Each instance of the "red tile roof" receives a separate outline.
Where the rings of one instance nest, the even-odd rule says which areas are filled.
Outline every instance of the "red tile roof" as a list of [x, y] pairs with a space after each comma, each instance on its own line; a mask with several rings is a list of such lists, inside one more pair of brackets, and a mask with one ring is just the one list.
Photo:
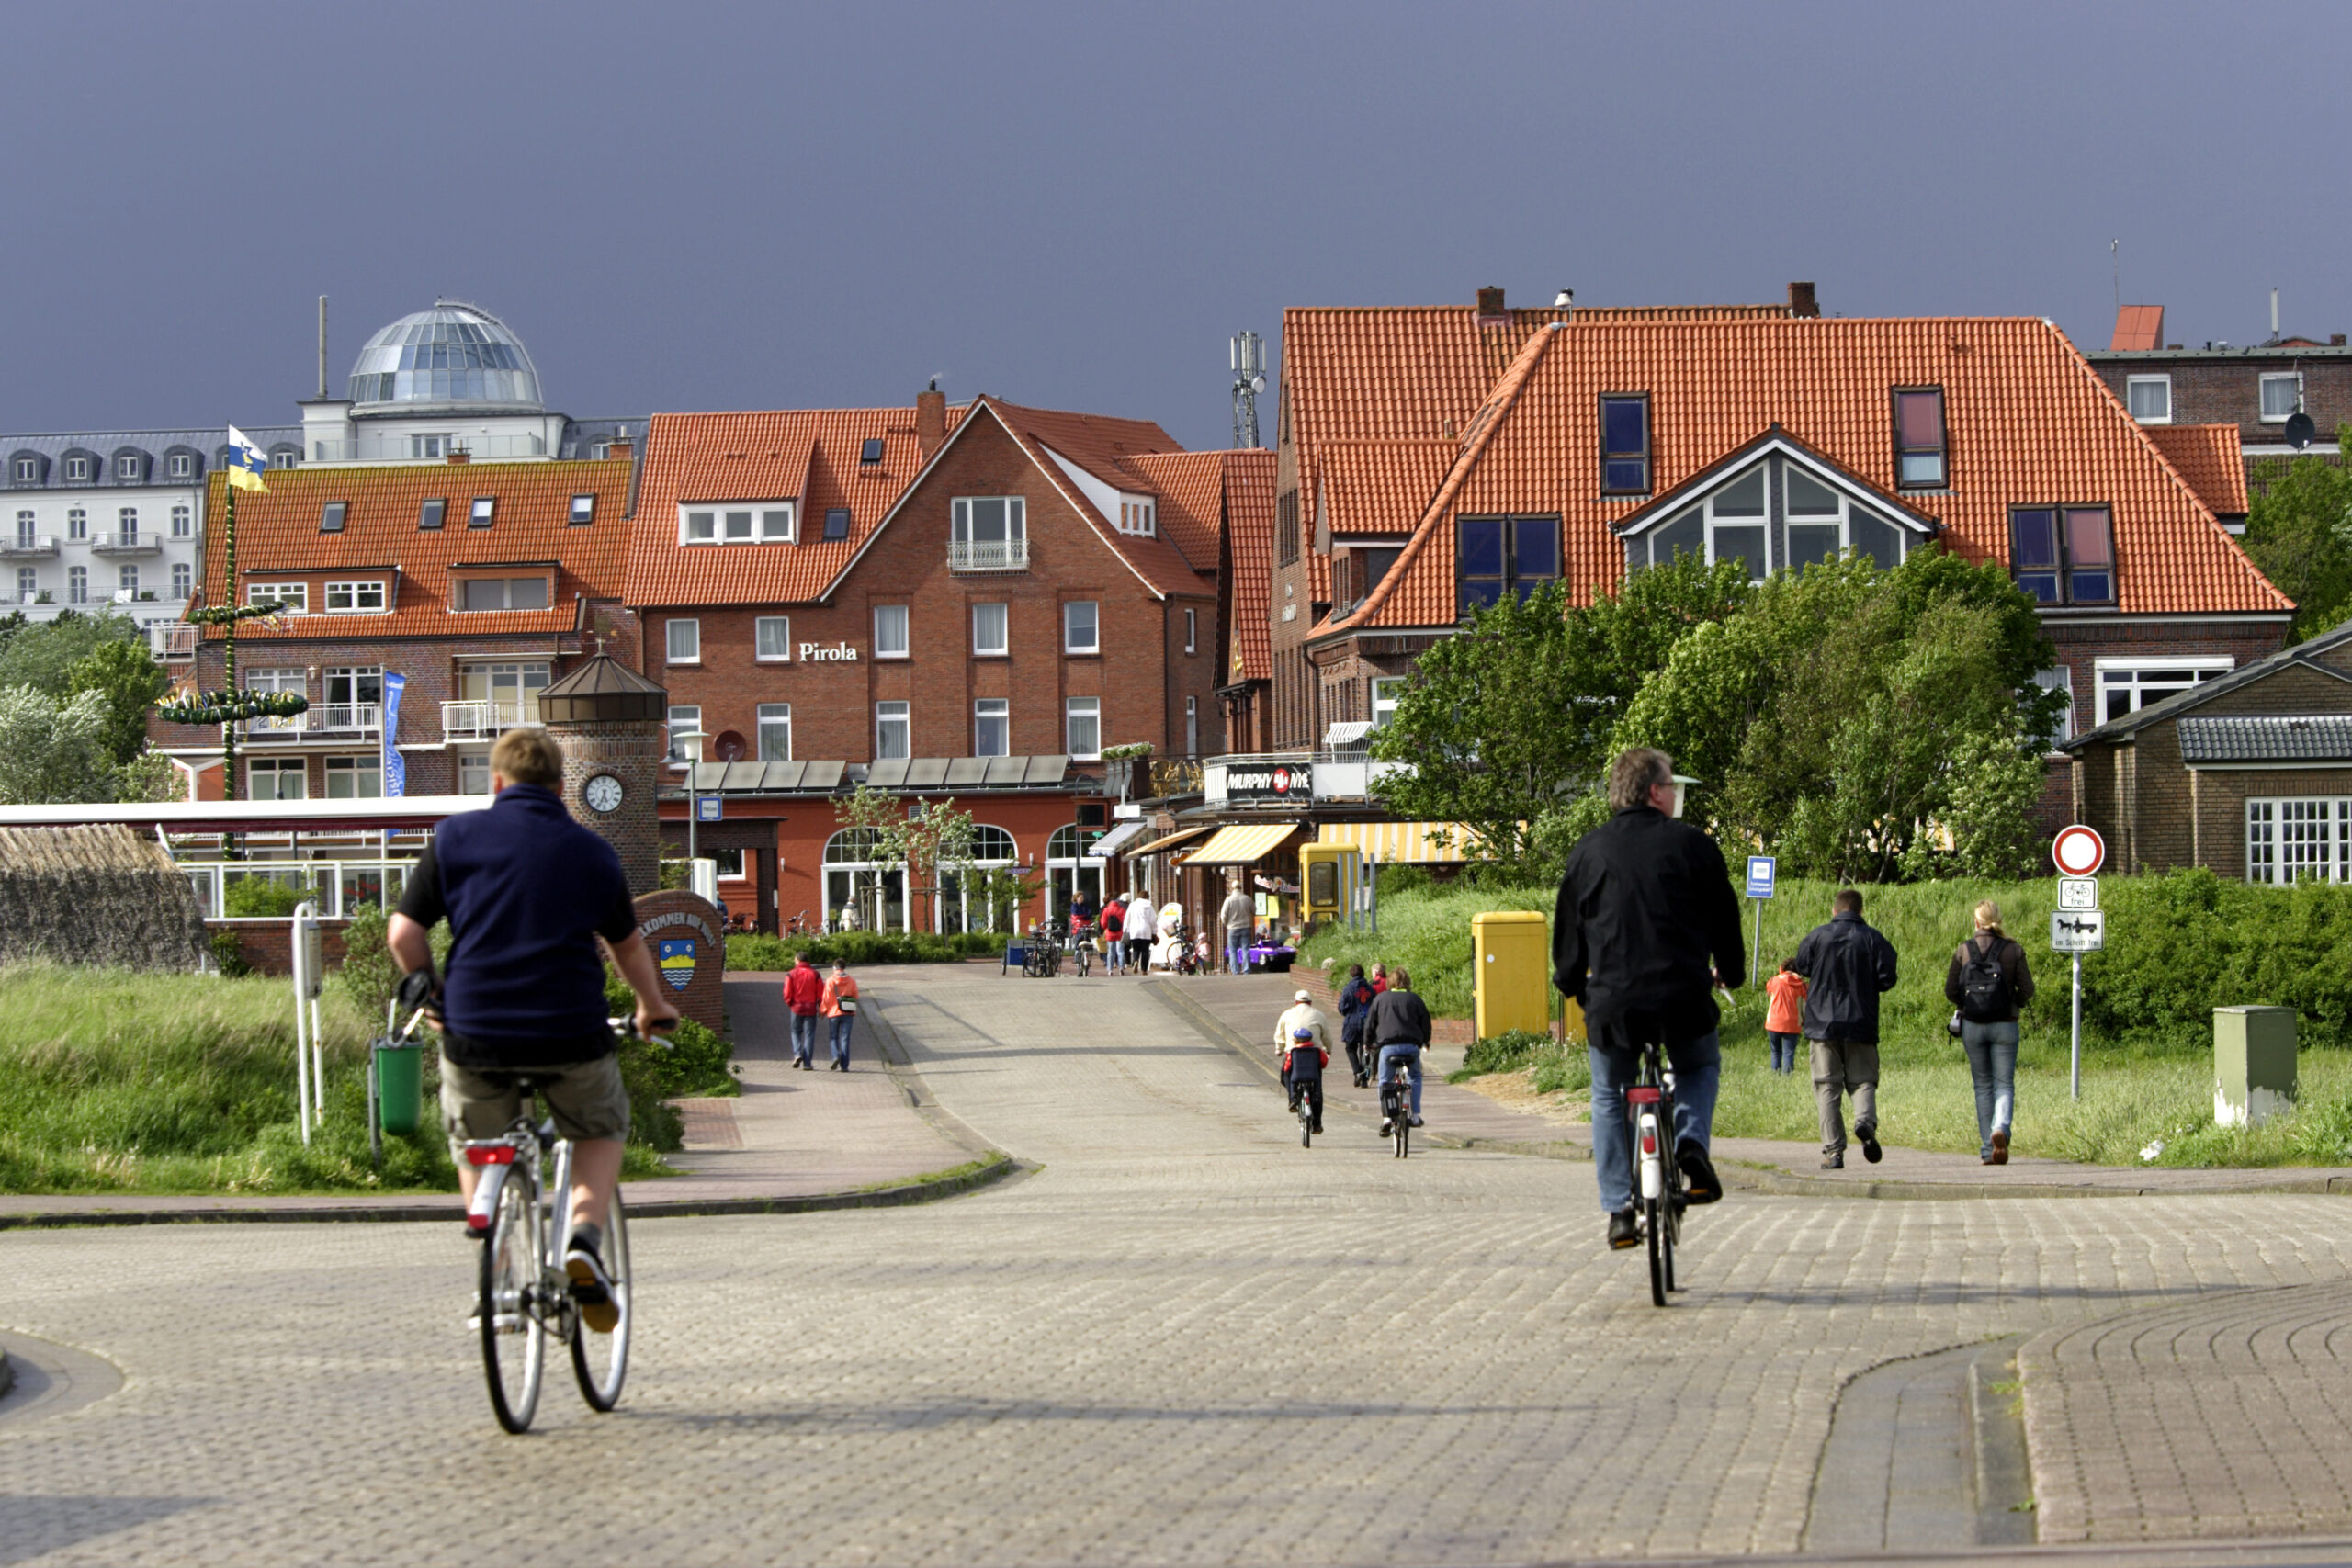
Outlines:
[[[397, 568], [392, 609], [382, 615], [310, 615], [241, 624], [238, 640], [549, 633], [572, 629], [580, 621], [576, 598], [619, 599], [630, 524], [626, 515], [630, 460], [605, 460], [270, 469], [265, 493], [241, 490], [236, 496], [237, 563], [243, 583], [342, 570]], [[449, 586], [451, 567], [546, 561], [560, 563], [549, 609], [535, 612], [451, 614]], [[243, 597], [228, 592], [222, 524], [226, 475], [211, 475], [201, 601], [211, 605]], [[447, 500], [447, 516], [438, 531], [418, 528], [423, 502], [435, 497]], [[468, 527], [470, 502], [484, 495], [497, 498], [492, 527]], [[321, 532], [323, 506], [337, 500], [347, 504], [342, 532]], [[571, 502], [581, 493], [596, 497], [593, 523], [571, 525]]]
[[1327, 520], [1336, 536], [1408, 532], [1460, 452], [1458, 440], [1432, 438], [1415, 440], [1340, 440], [1324, 443], [1318, 468], [1318, 505], [1308, 514]]
[[2163, 347], [2164, 307], [2151, 305], [2119, 306], [2109, 351], [2150, 351]]
[[2207, 424], [2199, 425], [2147, 425], [2143, 429], [2193, 491], [2221, 517], [2243, 517], [2250, 510], [2240, 427], [2234, 424]]
[[1159, 532], [1194, 570], [1213, 573], [1216, 569], [1223, 518], [1226, 465], [1230, 452], [1212, 451], [1193, 453], [1159, 453], [1126, 458], [1124, 467], [1140, 477], [1158, 497], [1157, 525]]
[[1146, 455], [1179, 453], [1182, 448], [1154, 423], [1030, 408], [983, 396], [976, 404], [992, 412], [1110, 547], [1121, 555], [1140, 580], [1160, 595], [1205, 592], [1215, 572], [1214, 556], [1195, 567], [1165, 536], [1123, 534], [1110, 516], [1052, 458], [1057, 455], [1081, 468], [1102, 483], [1127, 492], [1159, 494], [1158, 487], [1134, 460]]
[[1272, 679], [1270, 610], [1277, 455], [1262, 448], [1224, 452], [1226, 529], [1232, 581], [1229, 602], [1232, 666], [1219, 674], [1220, 683]]
[[[650, 423], [628, 556], [625, 597], [631, 605], [662, 606], [798, 603], [820, 598], [924, 466], [916, 434], [916, 410], [908, 408], [658, 414]], [[681, 546], [678, 537], [677, 510], [682, 502], [787, 500], [798, 502], [798, 543], [725, 547]], [[847, 538], [827, 543], [822, 536], [828, 510], [851, 512]], [[871, 438], [884, 442], [880, 462], [862, 463], [863, 445]], [[967, 411], [950, 407], [946, 428], [952, 433]]]
[[2061, 332], [2038, 319], [1891, 319], [1625, 323], [1576, 321], [1528, 340], [1494, 394], [1396, 566], [1342, 626], [1444, 626], [1455, 621], [1453, 524], [1457, 513], [1557, 512], [1563, 518], [1565, 568], [1577, 592], [1590, 593], [1623, 578], [1623, 548], [1611, 528], [1649, 498], [1600, 499], [1596, 400], [1605, 391], [1647, 391], [1652, 404], [1653, 496], [1666, 492], [1776, 425], [1868, 483], [1896, 493], [1889, 391], [1896, 386], [1941, 386], [1945, 392], [1951, 487], [1939, 492], [1900, 491], [1907, 504], [1942, 524], [1949, 545], [1968, 558], [2007, 560], [2010, 505], [2038, 502], [2107, 502], [2113, 505], [2121, 611], [2140, 614], [2280, 613], [2292, 607], [2245, 557], [2199, 495], [2128, 416]]

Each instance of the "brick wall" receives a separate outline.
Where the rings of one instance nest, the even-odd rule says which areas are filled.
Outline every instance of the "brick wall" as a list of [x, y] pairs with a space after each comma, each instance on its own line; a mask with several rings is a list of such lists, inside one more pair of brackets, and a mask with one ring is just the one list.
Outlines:
[[[673, 889], [644, 894], [635, 900], [639, 933], [662, 973], [665, 993], [684, 1015], [720, 1033], [725, 1032], [724, 983], [726, 960], [723, 928], [717, 908], [693, 892]], [[662, 968], [666, 943], [674, 962]]]
[[[714, 738], [732, 730], [755, 756], [759, 704], [790, 704], [795, 758], [870, 761], [875, 752], [875, 704], [900, 700], [910, 705], [913, 757], [963, 757], [975, 753], [974, 703], [984, 697], [1008, 701], [1012, 755], [1066, 751], [1065, 701], [1076, 696], [1101, 700], [1102, 745], [1150, 741], [1162, 756], [1182, 751], [1184, 697], [1197, 702], [1204, 738], [1214, 728], [1216, 600], [1213, 577], [1199, 577], [1197, 592], [1160, 602], [1001, 430], [985, 420], [956, 442], [825, 604], [645, 611], [648, 674], [667, 686], [672, 705], [699, 706], [701, 728]], [[946, 565], [952, 499], [957, 495], [1023, 495], [1031, 566], [1024, 573], [951, 574]], [[984, 602], [1008, 605], [1008, 656], [982, 658], [972, 653], [972, 606]], [[875, 659], [872, 615], [880, 604], [909, 606], [909, 658]], [[1100, 652], [1063, 652], [1062, 604], [1083, 599], [1098, 604]], [[778, 663], [756, 660], [756, 621], [763, 616], [788, 617], [792, 659]], [[681, 617], [699, 621], [700, 659], [691, 663], [667, 661], [667, 624]], [[803, 659], [803, 647], [852, 649], [855, 659]], [[1183, 652], [1183, 609], [1197, 612], [1194, 652]]]
[[[291, 919], [277, 918], [261, 919], [208, 919], [205, 923], [208, 936], [223, 931], [232, 932], [237, 938], [239, 953], [244, 962], [261, 974], [277, 976], [291, 976]], [[345, 953], [345, 934], [349, 921], [338, 919], [321, 919], [321, 946], [329, 972], [340, 968]]]
[[2284, 645], [2287, 623], [2241, 620], [2206, 622], [2186, 617], [2173, 621], [2044, 622], [2044, 630], [2056, 647], [2059, 664], [2070, 670], [2075, 706], [2075, 733], [2082, 733], [2100, 722], [2097, 713], [2097, 665], [2099, 659], [2153, 659], [2227, 656], [2239, 667], [2277, 653]]
[[[560, 723], [548, 726], [564, 755], [561, 797], [574, 818], [611, 842], [619, 857], [628, 885], [633, 894], [648, 894], [659, 888], [659, 832], [656, 802], [667, 750], [666, 727], [660, 722]], [[624, 788], [620, 807], [607, 815], [586, 806], [580, 792], [588, 780], [600, 773], [611, 773]]]
[[2262, 375], [2301, 372], [2305, 407], [2318, 429], [2318, 444], [2331, 445], [2337, 426], [2352, 420], [2352, 354], [2262, 356], [2251, 353], [2242, 357], [2167, 359], [2158, 355], [2121, 360], [2098, 356], [2094, 363], [2102, 379], [2128, 409], [2127, 383], [2134, 376], [2168, 375], [2171, 380], [2172, 423], [2237, 423], [2244, 445], [2276, 445], [2283, 442], [2283, 422], [2267, 423], [2260, 418], [2259, 381]]

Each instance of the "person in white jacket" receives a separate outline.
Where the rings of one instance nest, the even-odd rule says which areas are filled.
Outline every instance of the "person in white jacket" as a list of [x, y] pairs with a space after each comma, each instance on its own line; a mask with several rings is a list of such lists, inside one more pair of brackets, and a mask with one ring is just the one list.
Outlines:
[[[1294, 1005], [1282, 1014], [1275, 1026], [1274, 1040], [1283, 1087], [1293, 1112], [1296, 1111], [1302, 1086], [1317, 1085], [1330, 1056], [1331, 1034], [1329, 1018], [1312, 1004], [1311, 994], [1303, 988], [1295, 992]], [[1314, 1131], [1320, 1131], [1320, 1090], [1317, 1087]], [[1307, 1057], [1294, 1075], [1294, 1059], [1296, 1053], [1305, 1053]]]
[[1158, 921], [1155, 908], [1148, 894], [1139, 886], [1132, 891], [1127, 901], [1124, 930], [1129, 968], [1138, 976], [1148, 974], [1150, 965], [1151, 952], [1158, 934]]

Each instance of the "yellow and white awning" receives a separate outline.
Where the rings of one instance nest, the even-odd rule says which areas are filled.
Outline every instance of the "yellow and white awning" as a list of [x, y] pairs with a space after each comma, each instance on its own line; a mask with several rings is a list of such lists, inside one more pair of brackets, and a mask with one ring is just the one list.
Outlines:
[[1461, 824], [1432, 821], [1391, 821], [1322, 824], [1319, 843], [1352, 847], [1368, 860], [1383, 863], [1458, 863], [1465, 860], [1464, 848], [1475, 840], [1471, 830]]
[[1298, 823], [1234, 824], [1219, 828], [1206, 842], [1185, 857], [1182, 863], [1187, 865], [1216, 865], [1251, 864], [1287, 841], [1300, 829]]
[[1173, 847], [1189, 841], [1211, 830], [1207, 826], [1183, 829], [1156, 839], [1149, 842], [1123, 852], [1123, 858], [1130, 859], [1162, 852]]

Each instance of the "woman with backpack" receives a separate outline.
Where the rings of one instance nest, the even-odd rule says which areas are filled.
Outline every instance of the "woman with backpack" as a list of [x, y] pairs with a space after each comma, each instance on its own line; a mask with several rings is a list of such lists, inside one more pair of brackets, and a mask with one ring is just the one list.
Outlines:
[[2007, 1164], [2015, 1102], [2014, 1076], [2020, 1035], [2019, 1011], [2033, 995], [2034, 987], [2023, 947], [2004, 934], [1996, 904], [1986, 899], [1974, 907], [1974, 933], [1956, 950], [1948, 973], [1944, 992], [1956, 1010], [1953, 1020], [1971, 1069], [1980, 1137], [1980, 1160], [1988, 1166]]
[[1350, 1062], [1353, 1084], [1358, 1088], [1368, 1087], [1372, 1064], [1363, 1035], [1374, 991], [1365, 978], [1362, 964], [1351, 964], [1349, 975], [1339, 989], [1336, 1000], [1342, 1021], [1342, 1039]]

